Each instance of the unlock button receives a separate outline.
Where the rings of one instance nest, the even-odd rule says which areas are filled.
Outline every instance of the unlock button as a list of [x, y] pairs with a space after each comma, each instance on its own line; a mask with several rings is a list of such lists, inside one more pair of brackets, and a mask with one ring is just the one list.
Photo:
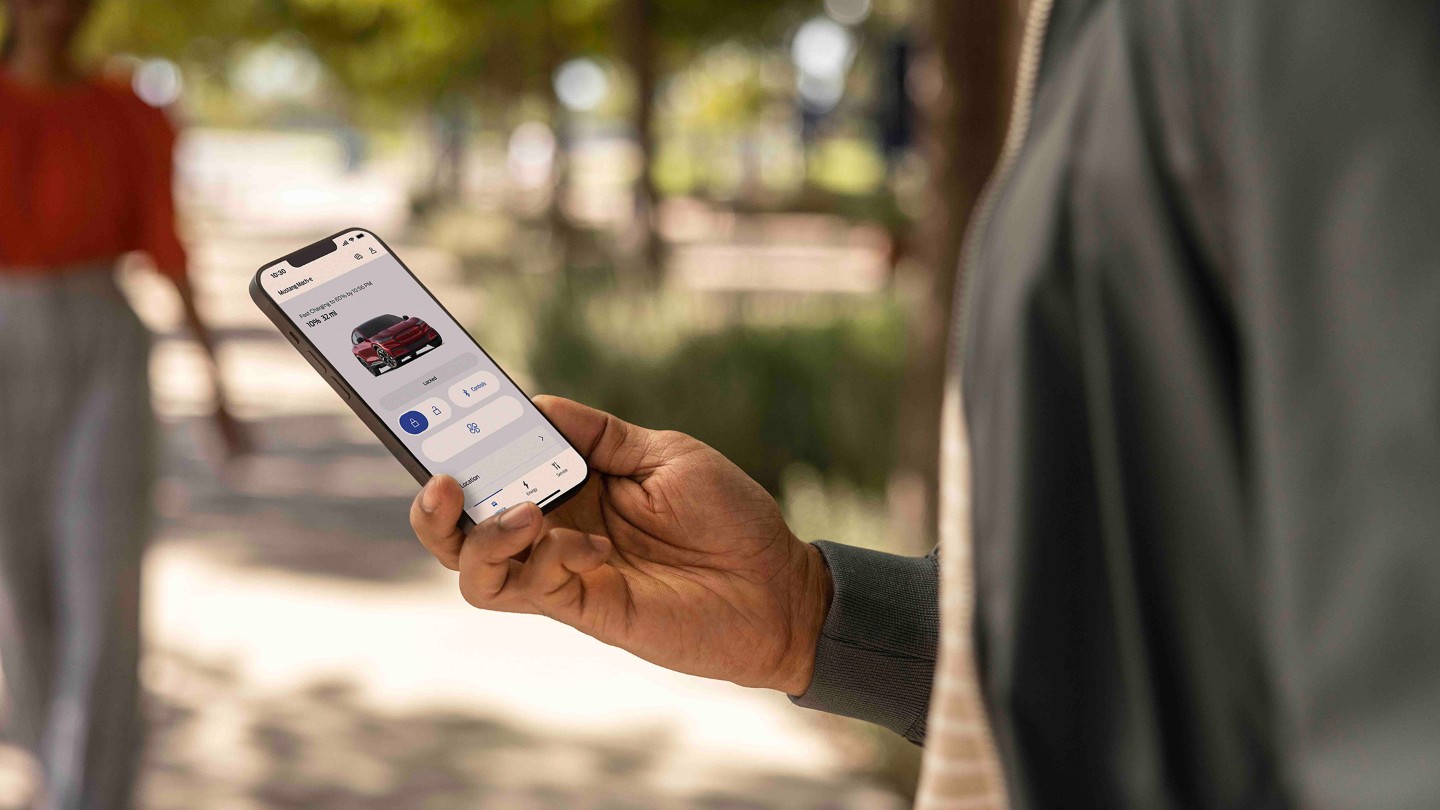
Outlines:
[[414, 405], [399, 417], [399, 423], [403, 430], [413, 435], [417, 435], [448, 420], [451, 415], [451, 409], [448, 403], [436, 397], [432, 397]]

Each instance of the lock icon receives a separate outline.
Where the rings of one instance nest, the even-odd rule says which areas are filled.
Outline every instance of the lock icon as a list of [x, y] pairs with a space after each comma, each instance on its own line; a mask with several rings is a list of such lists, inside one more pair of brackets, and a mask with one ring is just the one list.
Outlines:
[[441, 408], [437, 405], [432, 405], [431, 408], [432, 411], [435, 416], [441, 416], [442, 412]]
[[403, 430], [412, 435], [417, 435], [425, 431], [429, 427], [429, 423], [426, 417], [418, 411], [410, 411], [401, 415], [398, 421]]

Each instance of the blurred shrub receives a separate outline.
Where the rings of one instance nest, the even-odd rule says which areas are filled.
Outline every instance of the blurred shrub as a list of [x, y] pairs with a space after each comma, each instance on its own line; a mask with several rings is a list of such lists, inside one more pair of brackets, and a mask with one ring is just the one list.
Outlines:
[[783, 502], [787, 523], [798, 536], [808, 539], [823, 539], [855, 546], [892, 551], [888, 545], [886, 504], [884, 493], [866, 491], [841, 478], [825, 479], [816, 469], [798, 462], [785, 470], [778, 494]]
[[[582, 295], [561, 291], [540, 312], [529, 361], [540, 390], [577, 399], [644, 426], [685, 431], [717, 448], [772, 492], [780, 492], [786, 468], [800, 464], [871, 493], [882, 492], [893, 463], [904, 347], [903, 316], [895, 302], [881, 299], [833, 319], [801, 324], [731, 324], [708, 332], [677, 333], [657, 349], [652, 328], [648, 345], [615, 325], [598, 328]], [[655, 307], [622, 304], [639, 334], [648, 331], [639, 320]]]

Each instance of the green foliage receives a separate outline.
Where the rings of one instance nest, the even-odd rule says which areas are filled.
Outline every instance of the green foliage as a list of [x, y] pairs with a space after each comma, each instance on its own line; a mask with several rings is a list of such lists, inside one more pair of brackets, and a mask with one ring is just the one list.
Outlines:
[[810, 180], [817, 186], [841, 194], [856, 196], [876, 193], [884, 187], [886, 169], [883, 158], [869, 141], [852, 137], [848, 138], [830, 138], [823, 142], [811, 157]]
[[679, 124], [695, 127], [720, 127], [752, 125], [758, 120], [768, 98], [762, 75], [765, 56], [763, 52], [744, 48], [733, 43], [701, 53], [673, 78], [667, 95], [673, 99], [671, 114]]
[[[228, 54], [278, 35], [298, 36], [315, 52], [339, 86], [364, 101], [396, 107], [424, 107], [449, 94], [501, 99], [547, 94], [551, 70], [558, 61], [581, 54], [603, 54], [612, 52], [617, 0], [253, 0], [99, 0], [86, 39], [86, 51], [95, 55], [122, 52], [183, 58], [200, 39]], [[758, 0], [652, 0], [649, 8], [657, 53], [689, 58], [697, 47], [730, 37], [740, 37], [764, 32], [784, 5]]]
[[181, 57], [196, 40], [204, 38], [227, 41], [262, 34], [263, 14], [261, 0], [227, 0], [221, 3], [210, 0], [99, 0], [86, 27], [82, 49], [88, 54], [101, 56], [119, 52], [127, 52], [147, 56]]
[[819, 2], [787, 2], [774, 0], [650, 0], [652, 24], [659, 38], [669, 46], [688, 49], [703, 46], [727, 39], [752, 38], [771, 32], [779, 20], [792, 18], [791, 9], [809, 10], [812, 14], [820, 9]]
[[682, 430], [713, 445], [774, 493], [780, 491], [786, 470], [799, 463], [813, 468], [824, 476], [875, 493], [882, 492], [893, 462], [903, 359], [903, 322], [898, 305], [883, 301], [860, 315], [814, 325], [730, 326], [715, 332], [681, 335], [659, 353], [633, 347], [627, 334], [601, 333], [572, 295], [558, 294], [540, 315], [530, 357], [531, 371], [543, 391], [572, 397], [646, 426]]
[[536, 74], [545, 74], [540, 61], [547, 32], [545, 17], [540, 11], [548, 0], [493, 0], [484, 4], [459, 0], [273, 0], [268, 4], [267, 25], [274, 33], [292, 31], [302, 35], [341, 86], [360, 97], [401, 108], [426, 106], [448, 93], [478, 93], [493, 89], [518, 94], [534, 84]]
[[320, 59], [337, 85], [360, 100], [396, 108], [421, 108], [450, 93], [509, 98], [545, 90], [555, 55], [600, 48], [607, 39], [603, 3], [592, 0], [257, 0], [100, 0], [86, 34], [86, 50], [94, 55], [123, 52], [184, 58], [197, 41], [207, 42], [231, 56], [275, 36], [302, 42]]

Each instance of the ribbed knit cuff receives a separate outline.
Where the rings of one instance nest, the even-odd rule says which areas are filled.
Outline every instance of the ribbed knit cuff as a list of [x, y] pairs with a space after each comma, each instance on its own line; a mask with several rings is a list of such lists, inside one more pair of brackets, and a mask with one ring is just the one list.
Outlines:
[[813, 679], [804, 695], [790, 697], [796, 705], [868, 721], [888, 728], [917, 744], [922, 744], [937, 654], [939, 618], [938, 601], [938, 561], [934, 553], [925, 557], [905, 557], [824, 541], [814, 543], [824, 555], [834, 582], [834, 596], [818, 642]]

